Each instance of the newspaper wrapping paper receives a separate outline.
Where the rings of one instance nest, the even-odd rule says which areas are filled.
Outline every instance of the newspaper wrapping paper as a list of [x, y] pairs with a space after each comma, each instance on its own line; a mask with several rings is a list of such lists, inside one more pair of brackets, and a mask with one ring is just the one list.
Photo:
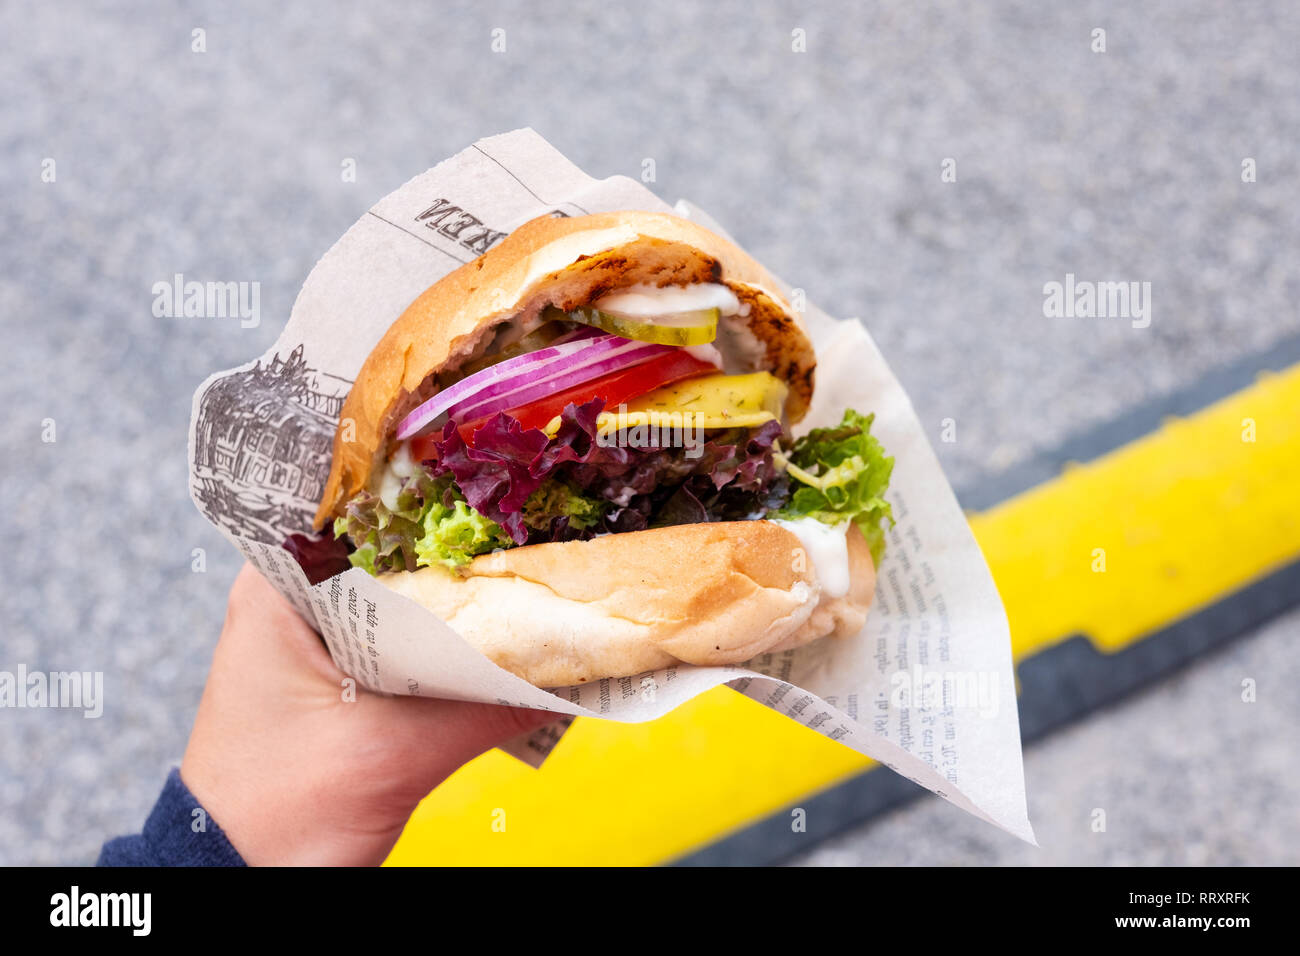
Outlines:
[[660, 717], [705, 690], [724, 684], [874, 759], [973, 814], [1030, 842], [1008, 626], [993, 580], [908, 399], [860, 321], [832, 319], [810, 305], [803, 311], [818, 357], [814, 405], [799, 430], [836, 423], [847, 406], [877, 415], [873, 431], [896, 461], [889, 493], [895, 516], [867, 625], [857, 636], [759, 657], [742, 667], [684, 666], [552, 690], [539, 689], [491, 663], [437, 617], [355, 568], [313, 587], [281, 543], [289, 533], [308, 531], [328, 473], [332, 442], [347, 389], [374, 345], [410, 302], [440, 277], [482, 253], [523, 222], [543, 214], [575, 215], [624, 209], [675, 211], [724, 232], [696, 207], [684, 202], [670, 208], [637, 181], [618, 176], [598, 181], [586, 175], [530, 128], [482, 140], [381, 199], [328, 251], [309, 274], [278, 341], [255, 362], [210, 377], [195, 393], [190, 433], [191, 493], [197, 506], [320, 632], [339, 668], [369, 689], [389, 693], [485, 701], [555, 711], [557, 722], [504, 748], [537, 767], [576, 714], [635, 723]]

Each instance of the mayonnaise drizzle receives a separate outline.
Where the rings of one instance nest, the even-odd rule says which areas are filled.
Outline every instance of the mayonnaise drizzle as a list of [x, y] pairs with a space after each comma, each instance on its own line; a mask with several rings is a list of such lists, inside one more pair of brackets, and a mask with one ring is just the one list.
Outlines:
[[740, 311], [740, 302], [731, 289], [724, 285], [715, 283], [693, 283], [686, 285], [673, 285], [658, 287], [646, 284], [635, 285], [606, 295], [592, 303], [596, 309], [626, 316], [649, 317], [718, 308], [721, 315], [734, 315]]
[[703, 344], [701, 345], [683, 347], [684, 351], [696, 358], [714, 365], [720, 369], [725, 369], [725, 362], [722, 354], [717, 347], [712, 344]]
[[397, 498], [406, 479], [415, 473], [420, 464], [411, 457], [409, 441], [399, 442], [396, 450], [384, 469], [379, 482], [378, 494], [382, 503], [390, 510], [397, 510]]
[[817, 579], [824, 594], [832, 599], [847, 595], [850, 585], [850, 574], [846, 533], [846, 523], [828, 525], [814, 518], [806, 517], [793, 520], [772, 519], [774, 523], [793, 533], [800, 540], [806, 555], [816, 572]]

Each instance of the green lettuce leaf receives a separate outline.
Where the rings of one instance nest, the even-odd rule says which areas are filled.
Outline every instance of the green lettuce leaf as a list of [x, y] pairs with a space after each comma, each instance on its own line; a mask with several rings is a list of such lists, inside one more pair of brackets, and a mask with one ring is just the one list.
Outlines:
[[814, 429], [796, 441], [786, 459], [787, 474], [793, 481], [791, 498], [776, 516], [787, 519], [811, 517], [830, 525], [852, 519], [862, 532], [878, 566], [885, 547], [885, 523], [894, 524], [891, 506], [883, 497], [890, 479], [895, 459], [886, 456], [880, 443], [869, 431], [875, 415], [862, 415], [851, 409], [846, 411], [839, 426]]
[[470, 507], [464, 500], [459, 499], [449, 509], [438, 502], [424, 512], [422, 524], [425, 534], [414, 543], [418, 566], [431, 566], [439, 563], [452, 569], [466, 564], [475, 556], [501, 548], [512, 547], [514, 543], [500, 526]]
[[[344, 516], [336, 519], [333, 530], [336, 538], [349, 537], [355, 549], [348, 557], [350, 564], [375, 575], [383, 571], [409, 571], [420, 567], [441, 565], [453, 570], [468, 563], [477, 555], [515, 546], [515, 542], [501, 526], [469, 505], [450, 474], [434, 477], [422, 468], [404, 483], [395, 500], [396, 508], [390, 510], [376, 494], [364, 493], [349, 501]], [[545, 538], [574, 528], [584, 532], [599, 525], [610, 506], [605, 500], [584, 496], [577, 488], [557, 478], [546, 479], [523, 504], [523, 522]]]
[[334, 521], [335, 537], [349, 536], [355, 548], [348, 558], [351, 564], [374, 575], [383, 570], [395, 571], [412, 570], [418, 567], [440, 565], [454, 569], [467, 563], [475, 556], [514, 544], [497, 524], [469, 507], [449, 476], [434, 478], [422, 469], [405, 482], [396, 499], [396, 508], [390, 510], [377, 495], [367, 493], [357, 496], [348, 503], [345, 514]]
[[[548, 478], [529, 497], [524, 503], [522, 514], [525, 525], [534, 531], [561, 534], [568, 529], [587, 531], [598, 526], [613, 505], [607, 500], [583, 495], [573, 484], [557, 478]], [[557, 528], [557, 519], [564, 519]]]

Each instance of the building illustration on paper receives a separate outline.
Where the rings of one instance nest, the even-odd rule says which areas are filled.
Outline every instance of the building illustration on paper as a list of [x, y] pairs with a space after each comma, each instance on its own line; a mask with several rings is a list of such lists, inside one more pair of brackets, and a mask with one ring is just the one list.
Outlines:
[[308, 531], [328, 475], [333, 437], [350, 381], [309, 367], [300, 344], [286, 358], [279, 355], [215, 380], [202, 396], [195, 428], [194, 449], [195, 501], [211, 521], [236, 534], [277, 545], [290, 533]]

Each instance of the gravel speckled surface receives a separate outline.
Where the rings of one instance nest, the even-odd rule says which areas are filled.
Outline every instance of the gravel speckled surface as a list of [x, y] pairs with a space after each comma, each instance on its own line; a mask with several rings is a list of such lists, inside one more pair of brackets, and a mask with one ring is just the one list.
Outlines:
[[[185, 443], [192, 390], [208, 374], [256, 356], [274, 339], [311, 264], [375, 199], [479, 137], [531, 124], [592, 175], [637, 175], [653, 157], [660, 196], [697, 201], [765, 263], [834, 314], [862, 316], [937, 436], [942, 418], [956, 418], [958, 442], [936, 446], [955, 485], [969, 484], [1300, 329], [1298, 143], [1300, 139], [1300, 9], [1293, 4], [1037, 4], [990, 4], [576, 4], [564, 19], [526, 3], [180, 5], [160, 13], [122, 4], [6, 4], [0, 11], [0, 205], [7, 217], [0, 245], [0, 447], [7, 531], [0, 602], [0, 668], [103, 670], [107, 703], [99, 721], [60, 711], [0, 711], [0, 863], [90, 862], [105, 837], [137, 828], [186, 739], [238, 556], [197, 514], [186, 493]], [[1267, 736], [1295, 725], [1295, 711], [1269, 705], [1205, 721], [1197, 696], [1231, 692], [1241, 668], [1294, 677], [1295, 615], [1128, 705], [1036, 747], [1028, 762], [1031, 812], [1046, 846], [1035, 862], [1297, 862], [1292, 801], [1300, 757]], [[1028, 862], [1032, 852], [930, 800], [821, 851], [816, 860]], [[248, 330], [231, 320], [154, 318], [151, 286], [179, 272], [192, 279], [260, 282], [262, 323]], [[1151, 327], [1117, 319], [1044, 319], [1042, 285], [1066, 277], [1152, 283]], [[1075, 831], [1082, 807], [1123, 805], [1103, 843]], [[494, 27], [506, 29], [506, 53], [489, 51]], [[1257, 161], [1258, 182], [1241, 182], [1243, 158]], [[1093, 28], [1106, 29], [1107, 52], [1090, 51]], [[806, 30], [807, 53], [791, 52], [793, 29]], [[193, 549], [206, 549], [206, 572], [191, 572]], [[206, 30], [206, 53], [191, 51], [193, 29]], [[940, 181], [945, 158], [956, 160], [956, 183]], [[347, 158], [356, 160], [357, 182], [339, 176]]]

